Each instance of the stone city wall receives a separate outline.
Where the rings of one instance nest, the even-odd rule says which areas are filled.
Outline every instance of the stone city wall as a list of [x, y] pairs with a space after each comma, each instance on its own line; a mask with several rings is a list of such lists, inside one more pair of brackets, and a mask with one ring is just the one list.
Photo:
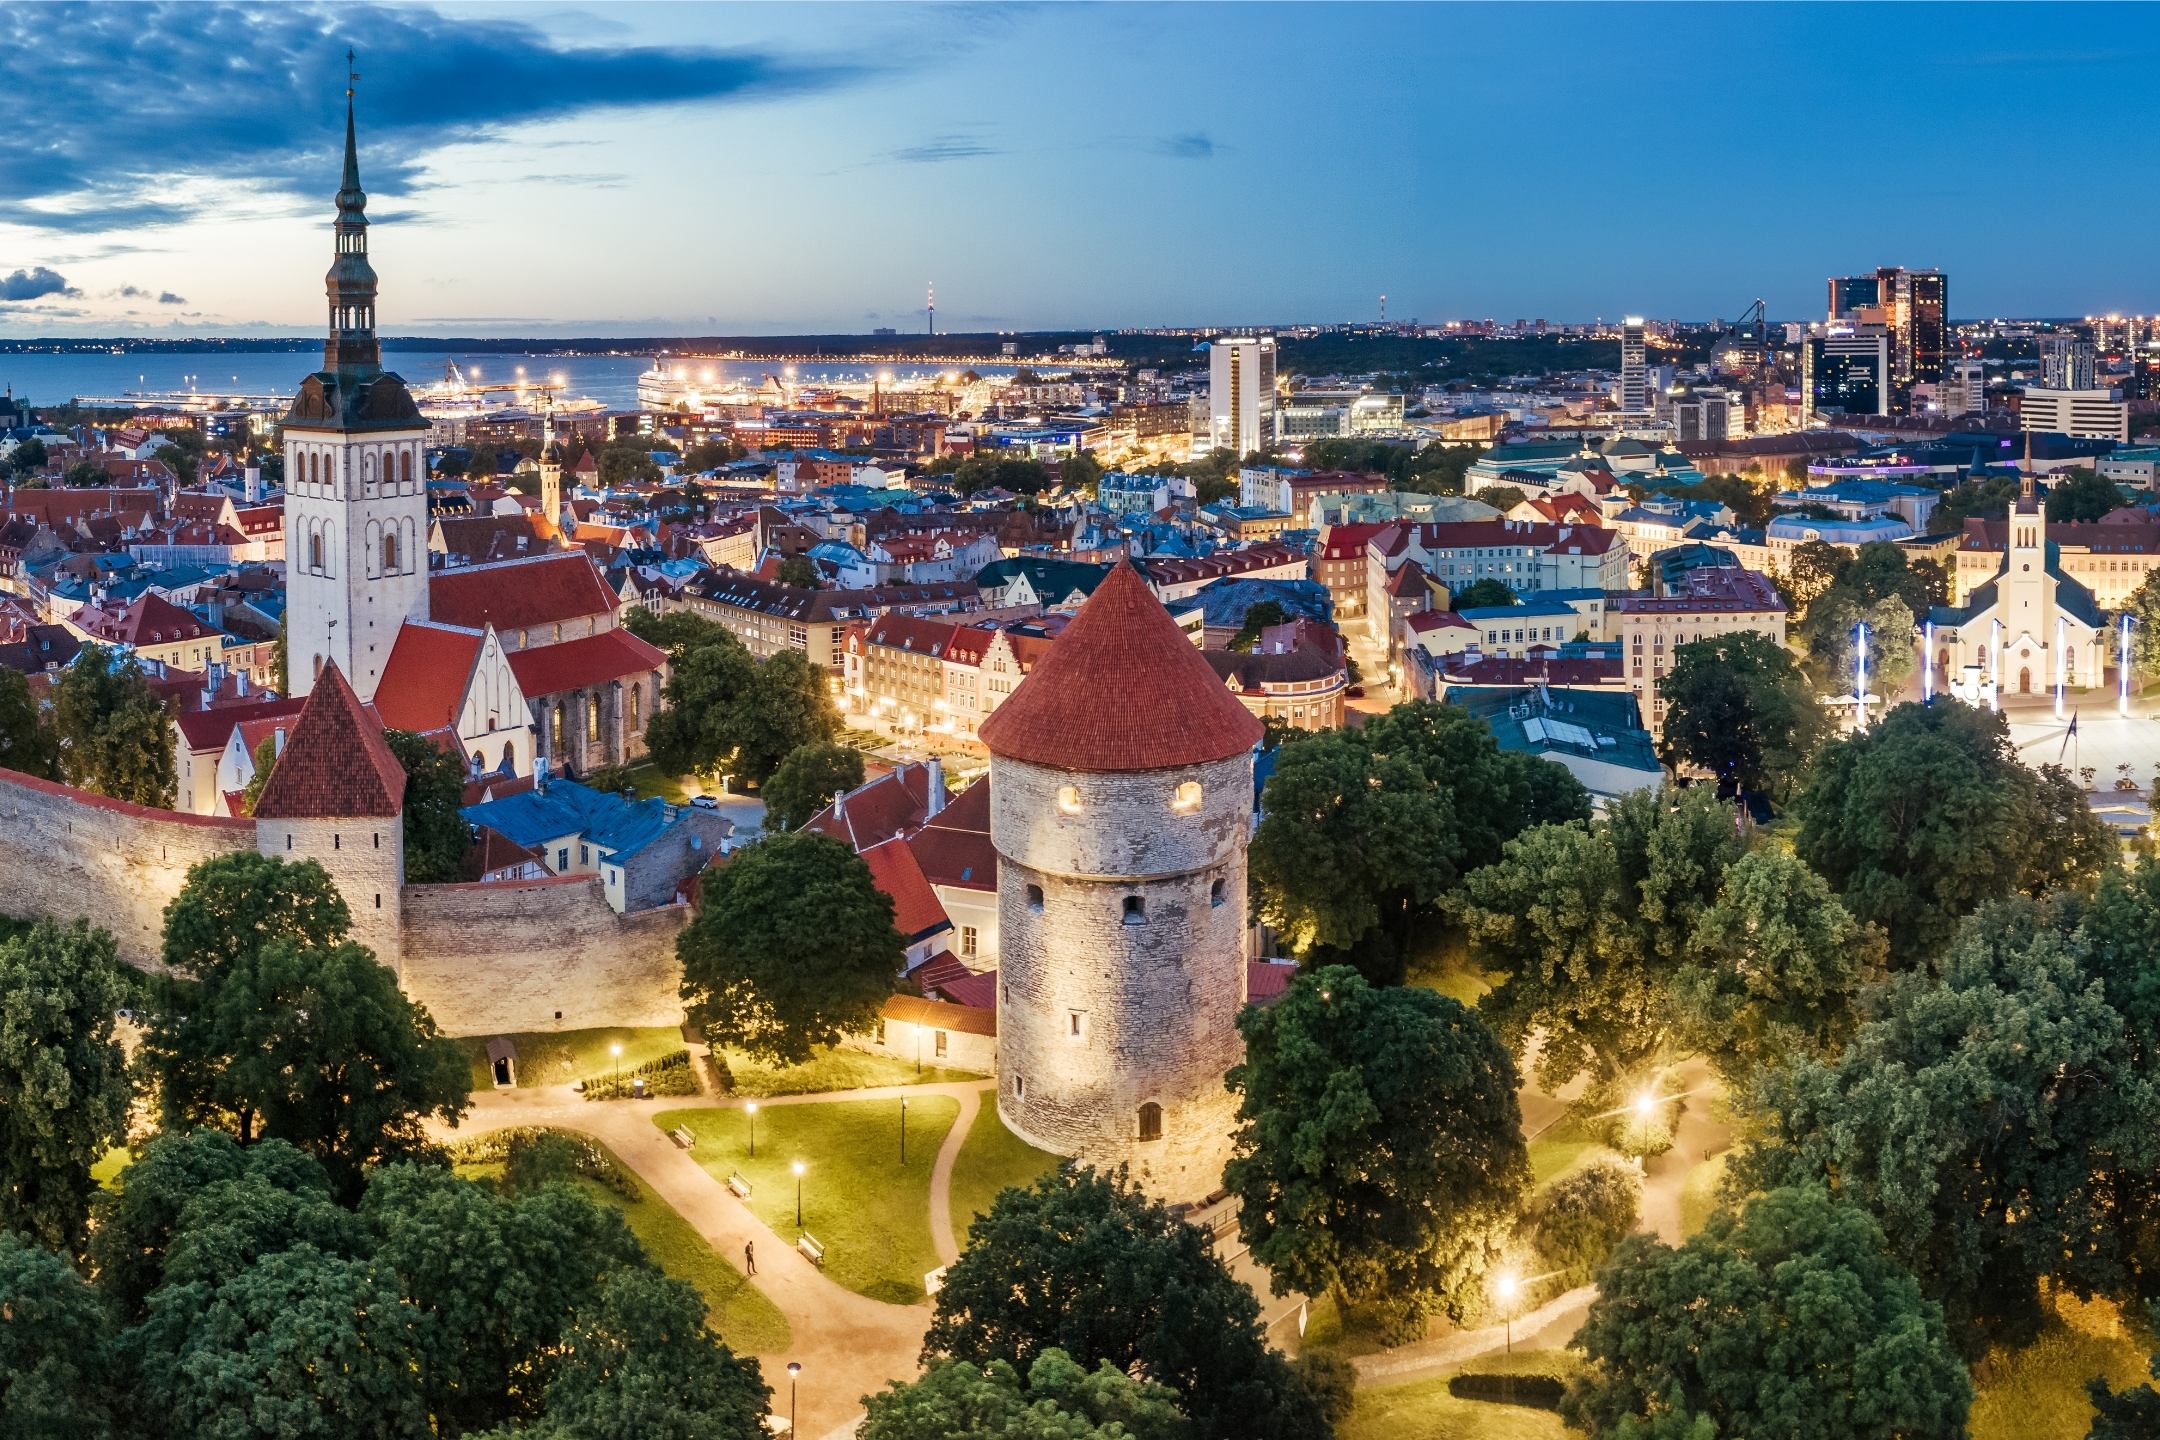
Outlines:
[[689, 906], [675, 905], [621, 915], [607, 905], [597, 875], [483, 883], [411, 886], [404, 891], [403, 987], [448, 1034], [481, 1035], [609, 1026], [670, 1026], [682, 1021], [675, 939], [690, 918]]
[[161, 952], [164, 907], [178, 892], [191, 865], [217, 856], [256, 849], [253, 821], [189, 815], [130, 804], [0, 768], [0, 912], [21, 918], [65, 921], [83, 918], [113, 934], [122, 958], [141, 967], [155, 965]]

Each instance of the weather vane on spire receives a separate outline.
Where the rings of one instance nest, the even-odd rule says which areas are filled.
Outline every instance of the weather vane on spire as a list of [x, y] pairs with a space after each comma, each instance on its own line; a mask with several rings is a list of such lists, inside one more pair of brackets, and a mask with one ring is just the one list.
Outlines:
[[348, 71], [348, 85], [346, 93], [349, 101], [353, 98], [355, 92], [354, 88], [359, 76], [357, 70], [353, 68], [356, 61], [356, 53], [350, 46], [347, 51]]

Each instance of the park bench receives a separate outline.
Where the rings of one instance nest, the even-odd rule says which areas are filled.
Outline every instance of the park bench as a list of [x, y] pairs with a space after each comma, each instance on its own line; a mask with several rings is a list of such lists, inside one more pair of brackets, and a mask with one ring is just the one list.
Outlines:
[[726, 1188], [738, 1198], [745, 1200], [749, 1199], [752, 1193], [752, 1184], [738, 1172], [732, 1172], [725, 1181]]
[[670, 1138], [681, 1148], [687, 1151], [695, 1147], [695, 1135], [685, 1126], [679, 1126], [670, 1132]]
[[825, 1262], [825, 1246], [805, 1231], [796, 1241], [796, 1248], [817, 1267], [823, 1269]]

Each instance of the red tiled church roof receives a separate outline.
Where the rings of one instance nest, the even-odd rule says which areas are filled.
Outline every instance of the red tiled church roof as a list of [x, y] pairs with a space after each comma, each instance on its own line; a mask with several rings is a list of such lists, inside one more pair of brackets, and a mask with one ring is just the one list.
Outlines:
[[1119, 563], [1088, 598], [1047, 655], [980, 727], [980, 738], [994, 756], [1077, 771], [1118, 772], [1161, 769], [1226, 759], [1254, 748], [1262, 736], [1261, 722], [1230, 692], [1131, 564]]
[[406, 774], [384, 741], [380, 725], [369, 716], [334, 662], [325, 665], [257, 802], [255, 816], [265, 819], [313, 819], [359, 817], [393, 818], [400, 814]]
[[616, 609], [617, 599], [585, 552], [573, 550], [481, 565], [461, 566], [434, 573], [429, 581], [429, 614], [437, 621], [478, 630], [491, 621], [499, 631], [521, 630], [540, 625], [563, 622]]
[[660, 669], [666, 664], [666, 653], [626, 630], [616, 629], [577, 639], [510, 652], [507, 658], [520, 689], [528, 700], [603, 684], [614, 680], [640, 676]]
[[485, 633], [428, 622], [410, 621], [401, 626], [377, 687], [374, 708], [385, 726], [421, 734], [454, 725], [484, 641]]

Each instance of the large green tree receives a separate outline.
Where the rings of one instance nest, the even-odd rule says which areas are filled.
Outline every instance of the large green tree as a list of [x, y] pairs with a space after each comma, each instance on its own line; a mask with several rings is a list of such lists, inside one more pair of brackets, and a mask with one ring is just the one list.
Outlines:
[[287, 1140], [321, 1161], [342, 1195], [357, 1194], [364, 1167], [427, 1150], [423, 1122], [431, 1117], [454, 1125], [469, 1104], [469, 1061], [461, 1046], [440, 1034], [427, 1011], [403, 995], [395, 975], [365, 948], [350, 942], [315, 948], [280, 939], [241, 960], [202, 991], [210, 1089], [206, 1112], [176, 1117], [190, 1124], [230, 1119], [244, 1144], [258, 1133]]
[[115, 1035], [115, 1014], [128, 996], [112, 936], [79, 920], [68, 927], [43, 922], [0, 942], [0, 1229], [19, 1229], [68, 1254], [81, 1253], [86, 1238], [91, 1196], [96, 1192], [91, 1167], [124, 1138], [130, 1093], [125, 1055]]
[[1676, 1249], [1647, 1236], [1628, 1239], [1601, 1274], [1588, 1317], [1572, 1343], [1591, 1362], [1570, 1387], [1561, 1409], [1571, 1424], [1602, 1440], [1657, 1436], [1747, 1436], [1754, 1440], [1963, 1440], [1973, 1387], [1948, 1339], [1940, 1312], [1886, 1254], [1883, 1232], [1864, 1211], [1834, 1202], [1818, 1188], [1779, 1189], [1752, 1201], [1743, 1212], [1719, 1211], [1698, 1234]]
[[760, 663], [725, 630], [709, 626], [701, 631], [670, 618], [643, 626], [656, 643], [681, 647], [663, 692], [663, 705], [648, 724], [647, 741], [652, 758], [662, 769], [675, 773], [731, 773], [756, 783], [766, 780], [789, 753], [803, 745], [830, 742], [839, 734], [840, 722], [825, 672], [800, 651], [785, 650]]
[[858, 1440], [949, 1440], [962, 1434], [973, 1440], [1185, 1440], [1191, 1430], [1169, 1390], [1135, 1378], [1105, 1360], [1091, 1373], [1054, 1347], [1038, 1354], [1024, 1378], [1009, 1362], [999, 1359], [983, 1365], [959, 1361], [940, 1361], [912, 1382], [892, 1382], [884, 1392], [865, 1397], [868, 1414], [857, 1434]]
[[1666, 706], [1660, 750], [1667, 765], [1692, 764], [1710, 772], [1720, 783], [1783, 801], [1829, 728], [1828, 715], [1788, 649], [1766, 634], [1739, 632], [1696, 640], [1675, 647], [1671, 670], [1656, 683]]
[[1451, 595], [1451, 607], [1457, 610], [1513, 606], [1519, 597], [1504, 583], [1490, 576], [1473, 582]]
[[1624, 797], [1593, 823], [1541, 826], [1509, 842], [1500, 862], [1470, 875], [1455, 909], [1468, 931], [1473, 958], [1505, 978], [1479, 1004], [1480, 1013], [1510, 1046], [1519, 1048], [1541, 1033], [1534, 1073], [1545, 1088], [1555, 1091], [1586, 1074], [1585, 1105], [1603, 1110], [1632, 1088], [1650, 1082], [1675, 1041], [1672, 979], [1689, 960], [1691, 936], [1719, 896], [1728, 869], [1743, 851], [1734, 810], [1703, 786], [1674, 793], [1642, 791]]
[[454, 881], [461, 876], [465, 853], [470, 843], [470, 829], [460, 812], [466, 773], [460, 757], [411, 732], [388, 728], [383, 737], [407, 775], [403, 796], [404, 875], [409, 883], [420, 884]]
[[0, 767], [50, 781], [60, 778], [58, 740], [42, 716], [38, 703], [31, 693], [27, 677], [19, 671], [0, 667]]
[[864, 784], [864, 755], [852, 747], [830, 742], [801, 745], [789, 753], [759, 790], [765, 806], [765, 827], [772, 831], [795, 830], [832, 801], [834, 794], [850, 791]]
[[265, 1256], [221, 1285], [183, 1284], [162, 1289], [152, 1300], [140, 1343], [140, 1383], [146, 1408], [171, 1433], [206, 1440], [409, 1440], [428, 1432], [428, 1419], [414, 1376], [413, 1336], [393, 1278], [364, 1260], [330, 1256], [304, 1245]]
[[1914, 640], [1914, 611], [1896, 594], [1868, 602], [1841, 586], [1836, 586], [1809, 605], [1800, 635], [1807, 650], [1809, 670], [1817, 686], [1831, 694], [1850, 696], [1857, 690], [1862, 651], [1860, 626], [1865, 625], [1866, 690], [1884, 706], [1895, 704], [1918, 666]]
[[[2103, 1378], [2093, 1378], [2087, 1386], [2095, 1412], [2085, 1440], [2149, 1440], [2160, 1435], [2160, 1389], [2149, 1383], [2113, 1392]], [[2156, 1381], [2160, 1381], [2160, 1352], [2155, 1352], [2148, 1369]]]
[[2127, 503], [2119, 487], [2086, 466], [2077, 466], [2051, 476], [2047, 489], [2044, 514], [2049, 523], [2094, 521]]
[[112, 1440], [117, 1435], [110, 1316], [102, 1301], [71, 1263], [18, 1232], [0, 1228], [0, 1432], [14, 1440]]
[[2016, 756], [2003, 716], [1967, 705], [1894, 707], [1876, 726], [1825, 744], [1794, 802], [1797, 853], [1836, 889], [1855, 918], [1880, 926], [1889, 936], [1893, 964], [1909, 965], [1943, 947], [1958, 918], [1995, 895], [2090, 883], [2116, 854], [2115, 840], [2087, 808], [2074, 780], [2054, 765], [2029, 770]]
[[613, 1271], [595, 1303], [582, 1306], [563, 1333], [544, 1396], [544, 1417], [518, 1433], [534, 1440], [766, 1440], [770, 1393], [756, 1358], [736, 1355], [706, 1328], [704, 1301], [689, 1284], [642, 1266]]
[[2149, 1286], [2154, 1180], [2160, 1176], [2160, 1080], [2141, 1059], [2141, 1043], [2087, 963], [2091, 943], [2070, 924], [2076, 908], [2016, 899], [1996, 902], [1963, 923], [1936, 976], [1917, 972], [1895, 977], [1871, 1017], [1834, 1059], [1802, 1057], [1763, 1073], [1740, 1100], [1755, 1142], [1736, 1154], [1731, 1170], [1741, 1185], [1823, 1184], [1876, 1217], [1896, 1254], [1944, 1308], [1954, 1338], [1974, 1356], [1992, 1342], [2021, 1343], [2039, 1330], [2049, 1289], [2128, 1300]]
[[1798, 1055], [1834, 1056], [1858, 1022], [1860, 995], [1880, 974], [1886, 949], [1880, 933], [1855, 921], [1821, 877], [1784, 849], [1765, 846], [1743, 856], [1726, 871], [1716, 899], [1698, 917], [1688, 941], [1687, 957], [1672, 980], [1680, 1042], [1707, 1057], [1729, 1085], [1739, 1086], [1761, 1069]]
[[51, 716], [62, 776], [68, 783], [117, 799], [143, 805], [170, 808], [175, 792], [174, 742], [167, 712], [148, 684], [136, 658], [93, 643], [84, 647], [54, 686]]
[[1410, 701], [1356, 729], [1319, 732], [1284, 745], [1263, 797], [1263, 818], [1250, 849], [1250, 868], [1262, 915], [1295, 954], [1314, 960], [1348, 960], [1376, 980], [1400, 978], [1408, 949], [1440, 919], [1440, 904], [1468, 872], [1499, 859], [1503, 843], [1529, 826], [1588, 817], [1588, 794], [1562, 767], [1500, 750], [1484, 723], [1457, 707]]
[[1174, 1392], [1198, 1440], [1322, 1440], [1331, 1433], [1321, 1405], [1281, 1354], [1266, 1347], [1254, 1293], [1226, 1270], [1205, 1233], [1115, 1178], [1067, 1165], [1024, 1188], [1003, 1190], [970, 1231], [970, 1245], [949, 1269], [923, 1346], [925, 1366], [951, 1359], [982, 1367], [1001, 1360], [1026, 1372], [1045, 1351], [1060, 1350], [1081, 1367], [1111, 1366]]
[[1460, 1320], [1477, 1307], [1489, 1258], [1501, 1248], [1530, 1182], [1513, 1061], [1492, 1033], [1459, 1002], [1422, 988], [1372, 988], [1352, 967], [1334, 966], [1301, 975], [1273, 1006], [1246, 1008], [1239, 1020], [1246, 1056], [1226, 1080], [1240, 1098], [1236, 1153], [1225, 1171], [1224, 1186], [1240, 1203], [1240, 1233], [1279, 1293], [1334, 1294], [1384, 1314], [1395, 1333], [1415, 1334], [1432, 1312]]
[[701, 886], [697, 913], [678, 939], [677, 952], [683, 969], [682, 996], [693, 1020], [715, 1043], [738, 1046], [759, 1057], [796, 1064], [848, 1032], [868, 1030], [894, 988], [905, 958], [905, 943], [893, 925], [893, 900], [876, 887], [866, 864], [844, 843], [813, 832], [771, 835], [737, 852], [727, 865], [707, 873]]

